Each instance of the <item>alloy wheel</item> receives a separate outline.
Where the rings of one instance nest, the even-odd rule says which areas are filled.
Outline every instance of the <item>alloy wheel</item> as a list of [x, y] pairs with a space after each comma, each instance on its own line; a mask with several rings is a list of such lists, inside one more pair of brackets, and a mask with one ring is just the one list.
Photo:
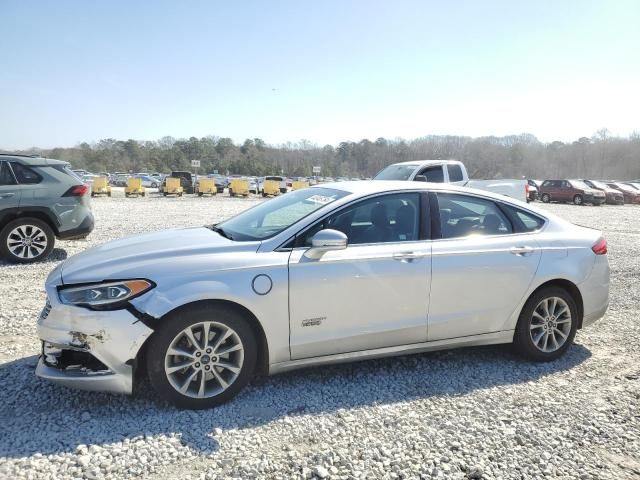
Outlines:
[[208, 321], [190, 325], [177, 334], [170, 344], [165, 356], [165, 373], [169, 382], [174, 389], [181, 394], [193, 398], [209, 398], [219, 395], [235, 382], [241, 372], [244, 361], [244, 348], [239, 334], [226, 325], [216, 322]]
[[6, 241], [9, 252], [18, 258], [25, 259], [32, 259], [41, 256], [46, 251], [48, 244], [48, 240], [44, 231], [39, 226], [28, 224], [16, 226], [9, 234]]
[[566, 301], [559, 297], [549, 297], [539, 302], [533, 312], [530, 323], [530, 337], [534, 346], [539, 350], [546, 353], [554, 352], [561, 348], [566, 342], [571, 332], [572, 322], [571, 311], [569, 306]]

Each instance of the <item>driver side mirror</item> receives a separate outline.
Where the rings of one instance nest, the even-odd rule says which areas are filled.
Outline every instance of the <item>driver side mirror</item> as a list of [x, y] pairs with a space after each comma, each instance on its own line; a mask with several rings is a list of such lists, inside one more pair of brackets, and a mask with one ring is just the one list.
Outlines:
[[414, 181], [423, 182], [427, 182], [427, 179], [425, 175], [416, 175], [416, 178], [415, 176]]
[[321, 258], [323, 254], [330, 251], [347, 249], [348, 240], [347, 236], [341, 231], [330, 229], [324, 229], [317, 232], [311, 239], [312, 247], [304, 255], [313, 259], [317, 259]]

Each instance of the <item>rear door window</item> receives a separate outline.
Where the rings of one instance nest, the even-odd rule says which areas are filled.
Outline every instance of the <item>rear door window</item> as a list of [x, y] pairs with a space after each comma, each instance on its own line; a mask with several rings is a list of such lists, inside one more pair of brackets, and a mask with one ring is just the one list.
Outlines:
[[0, 186], [15, 185], [16, 182], [11, 171], [7, 162], [3, 161], [0, 164]]
[[451, 193], [437, 193], [439, 207], [442, 238], [447, 239], [483, 235], [497, 235], [513, 233], [513, 227], [510, 221], [493, 201], [477, 197]]
[[449, 181], [452, 182], [456, 182], [463, 181], [463, 174], [460, 165], [456, 164], [451, 164], [447, 166], [449, 177]]
[[41, 182], [42, 177], [31, 168], [13, 161], [11, 165], [16, 178], [19, 184], [36, 184]]

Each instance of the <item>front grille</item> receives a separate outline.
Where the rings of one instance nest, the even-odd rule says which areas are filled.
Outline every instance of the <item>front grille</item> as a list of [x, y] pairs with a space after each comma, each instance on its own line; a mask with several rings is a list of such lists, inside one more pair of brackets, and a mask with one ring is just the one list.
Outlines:
[[45, 306], [41, 312], [40, 317], [42, 319], [46, 319], [48, 316], [51, 310], [51, 305], [48, 298], [46, 300]]

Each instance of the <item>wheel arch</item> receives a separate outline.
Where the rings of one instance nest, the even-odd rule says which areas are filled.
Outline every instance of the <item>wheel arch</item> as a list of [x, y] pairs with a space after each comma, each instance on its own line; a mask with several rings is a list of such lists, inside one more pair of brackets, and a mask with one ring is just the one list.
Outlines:
[[56, 236], [59, 234], [59, 223], [53, 214], [45, 208], [12, 208], [3, 211], [0, 217], [0, 230], [10, 222], [22, 218], [35, 218], [44, 222], [51, 228]]
[[[154, 329], [158, 328], [169, 315], [175, 314], [193, 307], [205, 305], [214, 306], [223, 306], [233, 309], [247, 319], [247, 321], [255, 336], [258, 347], [255, 374], [262, 375], [267, 375], [269, 370], [269, 348], [265, 332], [258, 318], [246, 307], [234, 301], [219, 299], [204, 299], [190, 302], [181, 305], [165, 313], [160, 318], [147, 318], [148, 325]], [[141, 370], [139, 367], [143, 366], [149, 343], [149, 339], [153, 336], [153, 332], [146, 340], [137, 353], [135, 359], [136, 371]], [[141, 373], [137, 371], [136, 376]]]
[[550, 287], [558, 287], [563, 289], [570, 294], [576, 304], [578, 311], [578, 323], [577, 327], [578, 329], [582, 328], [582, 325], [584, 313], [584, 306], [582, 294], [576, 284], [566, 279], [557, 278], [555, 279], [549, 280], [540, 285], [533, 291], [531, 293], [528, 298], [530, 298], [542, 289]]

